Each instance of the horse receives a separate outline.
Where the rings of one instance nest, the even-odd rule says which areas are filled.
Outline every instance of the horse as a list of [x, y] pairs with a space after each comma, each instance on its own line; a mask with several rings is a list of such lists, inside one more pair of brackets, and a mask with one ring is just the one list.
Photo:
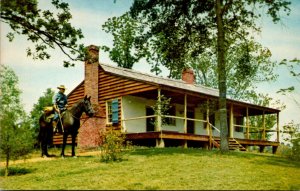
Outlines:
[[[78, 132], [78, 130], [80, 127], [80, 118], [84, 111], [89, 117], [93, 116], [95, 112], [90, 101], [90, 97], [85, 96], [84, 98], [80, 100], [76, 103], [68, 110], [64, 111], [61, 115], [61, 122], [59, 121], [57, 125], [63, 130], [63, 144], [61, 153], [61, 157], [65, 156], [64, 152], [67, 140], [68, 135], [71, 135], [72, 139], [72, 157], [75, 157], [75, 143]], [[43, 113], [39, 119], [39, 123], [40, 127], [39, 136], [40, 144], [41, 142], [42, 158], [44, 155], [49, 158], [48, 149], [48, 144], [52, 144], [53, 133], [52, 120], [47, 120], [47, 114]], [[64, 127], [61, 127], [61, 123], [62, 125]]]

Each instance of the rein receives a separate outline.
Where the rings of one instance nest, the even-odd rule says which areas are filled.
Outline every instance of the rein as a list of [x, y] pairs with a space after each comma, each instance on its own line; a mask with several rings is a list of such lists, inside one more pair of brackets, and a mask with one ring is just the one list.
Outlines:
[[[69, 111], [72, 117], [78, 120], [79, 120], [80, 123], [80, 119], [82, 117], [76, 117], [73, 113], [72, 111], [74, 111], [74, 113], [76, 113], [81, 112], [79, 108], [78, 110], [78, 108], [81, 103], [79, 103], [77, 104], [70, 109]], [[88, 117], [86, 118], [85, 119], [82, 124], [80, 124], [79, 129], [89, 118]]]

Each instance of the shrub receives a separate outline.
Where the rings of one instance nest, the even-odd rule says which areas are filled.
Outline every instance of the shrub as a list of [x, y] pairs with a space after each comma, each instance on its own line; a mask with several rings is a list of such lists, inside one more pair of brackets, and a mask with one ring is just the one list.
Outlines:
[[[299, 162], [300, 158], [300, 137], [296, 138], [291, 140], [292, 146], [293, 144], [291, 158], [295, 160], [298, 160]], [[299, 137], [299, 132], [298, 135]]]
[[127, 141], [126, 143], [126, 135], [118, 130], [110, 130], [105, 132], [104, 132], [102, 145], [101, 146], [100, 148], [101, 154], [100, 153], [101, 162], [107, 162], [122, 161], [125, 149], [127, 149], [128, 151], [130, 145]]

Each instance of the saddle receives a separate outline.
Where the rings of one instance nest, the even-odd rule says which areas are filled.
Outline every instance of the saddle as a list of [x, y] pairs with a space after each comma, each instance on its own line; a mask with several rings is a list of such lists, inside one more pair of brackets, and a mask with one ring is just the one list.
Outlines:
[[45, 106], [43, 110], [44, 114], [44, 118], [45, 122], [50, 123], [51, 121], [54, 117], [54, 110], [53, 106], [47, 106], [46, 108]]

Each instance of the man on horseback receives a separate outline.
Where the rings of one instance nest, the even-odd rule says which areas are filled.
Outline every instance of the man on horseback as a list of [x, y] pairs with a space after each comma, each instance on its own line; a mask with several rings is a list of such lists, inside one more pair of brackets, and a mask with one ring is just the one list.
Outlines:
[[61, 86], [57, 87], [59, 90], [59, 92], [55, 94], [52, 100], [53, 105], [55, 112], [52, 124], [55, 133], [56, 132], [62, 132], [62, 128], [61, 126], [58, 130], [57, 126], [58, 120], [62, 120], [60, 118], [61, 113], [66, 110], [67, 102], [67, 97], [64, 93], [66, 88], [65, 87], [64, 85], [59, 85]]

